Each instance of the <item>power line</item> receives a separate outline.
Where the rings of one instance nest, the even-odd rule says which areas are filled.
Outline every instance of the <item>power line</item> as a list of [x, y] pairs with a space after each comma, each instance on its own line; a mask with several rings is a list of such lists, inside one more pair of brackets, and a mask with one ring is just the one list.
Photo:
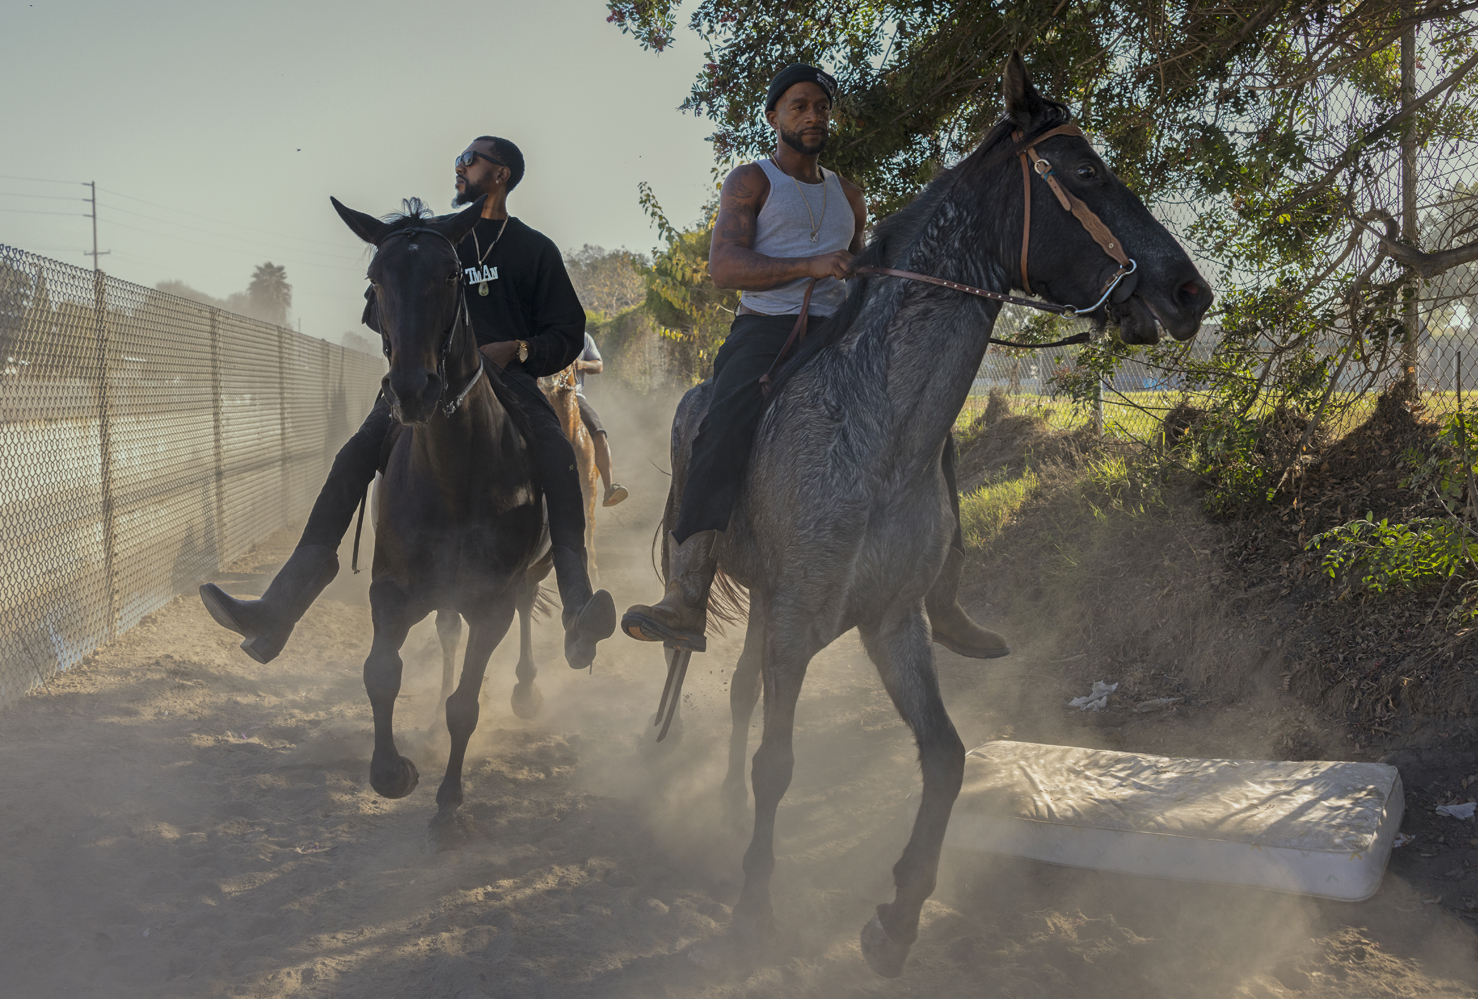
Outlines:
[[[359, 258], [325, 253], [320, 251], [291, 248], [246, 237], [241, 237], [200, 228], [169, 220], [108, 205], [104, 209], [110, 212], [117, 212], [163, 224], [218, 237], [249, 243], [289, 253], [314, 255], [337, 260], [353, 261]], [[119, 224], [110, 221], [109, 224]]]
[[86, 213], [75, 213], [34, 210], [16, 209], [0, 208], [0, 212], [23, 214], [62, 216], [91, 217]]
[[261, 233], [342, 248], [342, 243], [306, 237], [297, 236], [215, 218], [175, 208], [105, 188], [101, 188], [106, 193], [190, 217], [219, 224]]
[[10, 175], [0, 175], [0, 179], [15, 180], [30, 182], [72, 185], [77, 185], [86, 186], [86, 182], [75, 182], [63, 181], [50, 178], [38, 178]]
[[32, 194], [20, 192], [0, 192], [0, 196], [10, 196], [35, 199], [74, 201], [88, 201], [88, 199], [65, 196], [52, 195]]
[[[244, 250], [225, 247], [210, 243], [203, 242], [109, 220], [108, 225], [156, 236], [175, 242], [205, 247], [223, 252], [255, 258], [260, 256], [259, 251]], [[359, 268], [344, 267], [303, 260], [292, 260], [293, 265], [362, 273]]]

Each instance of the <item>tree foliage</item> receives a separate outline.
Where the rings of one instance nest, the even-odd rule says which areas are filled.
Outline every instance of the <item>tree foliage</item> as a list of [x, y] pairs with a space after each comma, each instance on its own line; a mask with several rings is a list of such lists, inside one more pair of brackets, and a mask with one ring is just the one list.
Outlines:
[[585, 244], [580, 250], [565, 254], [565, 265], [580, 301], [591, 317], [601, 322], [640, 304], [645, 300], [646, 292], [643, 272], [649, 264], [646, 256], [623, 249], [611, 250]]
[[287, 280], [285, 267], [273, 264], [269, 261], [255, 268], [247, 292], [248, 306], [252, 315], [278, 326], [286, 325], [292, 302], [292, 288]]

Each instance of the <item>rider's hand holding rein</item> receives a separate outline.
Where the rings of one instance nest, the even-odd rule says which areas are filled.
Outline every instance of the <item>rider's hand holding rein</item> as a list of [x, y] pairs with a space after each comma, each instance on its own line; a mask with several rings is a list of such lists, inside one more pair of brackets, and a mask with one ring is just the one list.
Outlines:
[[521, 341], [511, 340], [487, 343], [479, 346], [479, 350], [487, 361], [495, 365], [500, 369], [506, 368], [509, 363], [517, 357]]
[[815, 279], [836, 278], [840, 280], [846, 280], [852, 277], [856, 266], [853, 253], [848, 250], [840, 250], [835, 252], [802, 259], [806, 266], [806, 276]]

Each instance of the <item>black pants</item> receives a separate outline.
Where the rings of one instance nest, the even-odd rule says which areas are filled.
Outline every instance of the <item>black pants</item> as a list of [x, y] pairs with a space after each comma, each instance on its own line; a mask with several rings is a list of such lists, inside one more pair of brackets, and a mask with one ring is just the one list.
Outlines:
[[[552, 545], [584, 552], [584, 511], [574, 452], [560, 425], [558, 417], [534, 379], [515, 363], [503, 372], [503, 381], [513, 389], [532, 425], [529, 446], [535, 474], [545, 494]], [[394, 420], [389, 402], [381, 397], [357, 431], [339, 451], [309, 517], [299, 545], [321, 545], [336, 550], [350, 524], [365, 487], [374, 479], [384, 442]]]
[[[693, 534], [708, 530], [725, 530], [746, 472], [754, 438], [766, 402], [758, 380], [770, 369], [794, 326], [797, 316], [740, 315], [734, 320], [728, 336], [715, 357], [711, 403], [694, 440], [675, 537], [680, 544]], [[813, 333], [826, 318], [812, 314], [807, 323]]]
[[[675, 536], [679, 544], [703, 530], [726, 530], [738, 492], [744, 480], [757, 427], [766, 403], [758, 380], [770, 369], [794, 326], [796, 316], [738, 315], [714, 362], [713, 400], [695, 436]], [[954, 545], [963, 552], [955, 471], [955, 451], [952, 435], [947, 436], [941, 466], [948, 486], [955, 517]], [[807, 326], [813, 333], [826, 318], [811, 315]]]

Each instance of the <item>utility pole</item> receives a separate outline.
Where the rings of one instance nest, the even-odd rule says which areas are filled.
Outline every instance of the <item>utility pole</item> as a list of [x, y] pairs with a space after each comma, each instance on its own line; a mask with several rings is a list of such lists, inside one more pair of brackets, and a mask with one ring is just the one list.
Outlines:
[[92, 233], [92, 241], [93, 247], [91, 254], [94, 260], [94, 271], [99, 271], [99, 255], [106, 255], [112, 251], [98, 251], [98, 244], [96, 187], [95, 180], [85, 184], [90, 187], [91, 194], [90, 201], [91, 205]]
[[[1418, 247], [1417, 178], [1416, 146], [1417, 130], [1413, 106], [1416, 94], [1415, 69], [1416, 34], [1414, 20], [1402, 34], [1400, 58], [1400, 96], [1403, 112], [1401, 134], [1402, 240], [1409, 246]], [[1410, 272], [1409, 283], [1404, 290], [1403, 323], [1405, 330], [1401, 354], [1403, 370], [1402, 385], [1408, 399], [1415, 399], [1418, 391], [1417, 370], [1419, 358], [1418, 340], [1420, 283], [1417, 276]], [[1408, 6], [1408, 17], [1412, 13]]]

